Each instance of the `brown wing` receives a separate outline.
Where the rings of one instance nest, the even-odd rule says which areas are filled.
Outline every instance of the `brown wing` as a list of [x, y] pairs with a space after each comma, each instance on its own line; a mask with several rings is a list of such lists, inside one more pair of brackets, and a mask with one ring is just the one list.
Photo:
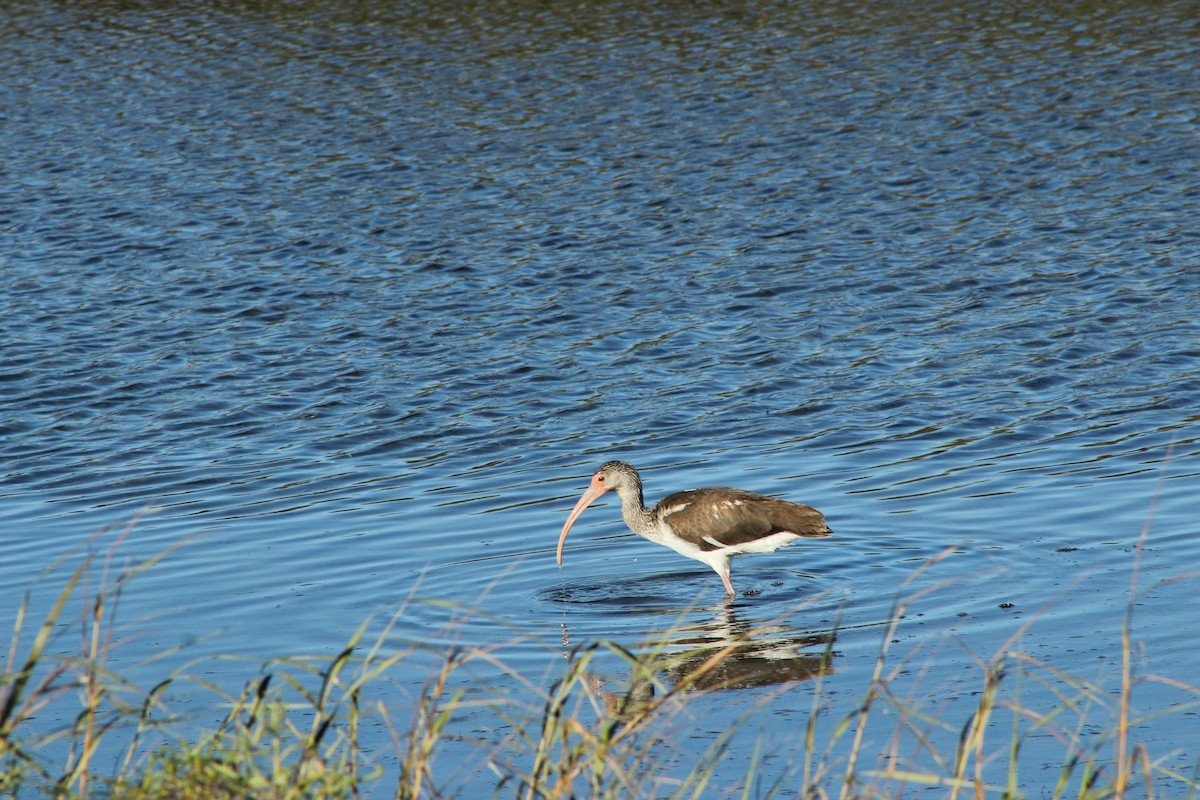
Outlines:
[[831, 532], [820, 512], [808, 506], [733, 488], [713, 487], [675, 493], [663, 499], [656, 509], [677, 535], [706, 551], [751, 542], [774, 533], [786, 532], [803, 537], [826, 537]]

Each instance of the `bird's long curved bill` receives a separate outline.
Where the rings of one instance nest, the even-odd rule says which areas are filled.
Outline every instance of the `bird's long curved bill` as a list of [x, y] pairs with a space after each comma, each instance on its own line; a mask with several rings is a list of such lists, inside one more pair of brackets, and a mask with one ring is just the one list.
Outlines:
[[563, 548], [568, 532], [575, 521], [592, 502], [608, 490], [601, 482], [594, 477], [590, 486], [579, 499], [569, 515], [563, 527], [558, 541], [556, 557], [557, 564], [561, 567]]

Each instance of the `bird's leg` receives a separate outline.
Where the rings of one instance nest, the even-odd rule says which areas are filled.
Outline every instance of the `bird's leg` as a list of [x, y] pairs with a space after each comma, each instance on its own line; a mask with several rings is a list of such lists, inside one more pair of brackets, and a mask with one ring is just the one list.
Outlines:
[[728, 570], [718, 572], [723, 582], [727, 594], [731, 599], [736, 594], [731, 581]]

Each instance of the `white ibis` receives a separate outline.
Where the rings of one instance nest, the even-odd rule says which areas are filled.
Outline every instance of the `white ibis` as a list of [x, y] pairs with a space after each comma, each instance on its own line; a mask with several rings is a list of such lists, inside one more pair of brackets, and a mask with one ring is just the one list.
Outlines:
[[620, 499], [623, 519], [632, 532], [650, 541], [664, 545], [687, 557], [706, 563], [721, 577], [728, 597], [735, 594], [730, 577], [730, 559], [739, 554], [772, 552], [801, 538], [827, 537], [832, 533], [822, 514], [812, 507], [733, 488], [710, 487], [669, 494], [651, 509], [645, 507], [640, 476], [634, 466], [622, 461], [608, 461], [594, 473], [589, 487], [574, 506], [561, 532], [557, 549], [557, 562], [561, 567], [563, 546], [572, 524], [592, 502], [606, 492], [615, 491]]

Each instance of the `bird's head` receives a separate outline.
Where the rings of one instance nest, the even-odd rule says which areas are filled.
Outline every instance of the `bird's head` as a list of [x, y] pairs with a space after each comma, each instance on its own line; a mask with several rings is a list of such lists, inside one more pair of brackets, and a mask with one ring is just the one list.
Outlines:
[[641, 481], [636, 469], [625, 461], [610, 461], [603, 464], [594, 474], [588, 488], [576, 503], [564, 525], [559, 538], [556, 557], [557, 563], [561, 566], [563, 548], [568, 532], [575, 521], [592, 502], [608, 491], [616, 491], [619, 496], [630, 490], [636, 492], [640, 500]]

